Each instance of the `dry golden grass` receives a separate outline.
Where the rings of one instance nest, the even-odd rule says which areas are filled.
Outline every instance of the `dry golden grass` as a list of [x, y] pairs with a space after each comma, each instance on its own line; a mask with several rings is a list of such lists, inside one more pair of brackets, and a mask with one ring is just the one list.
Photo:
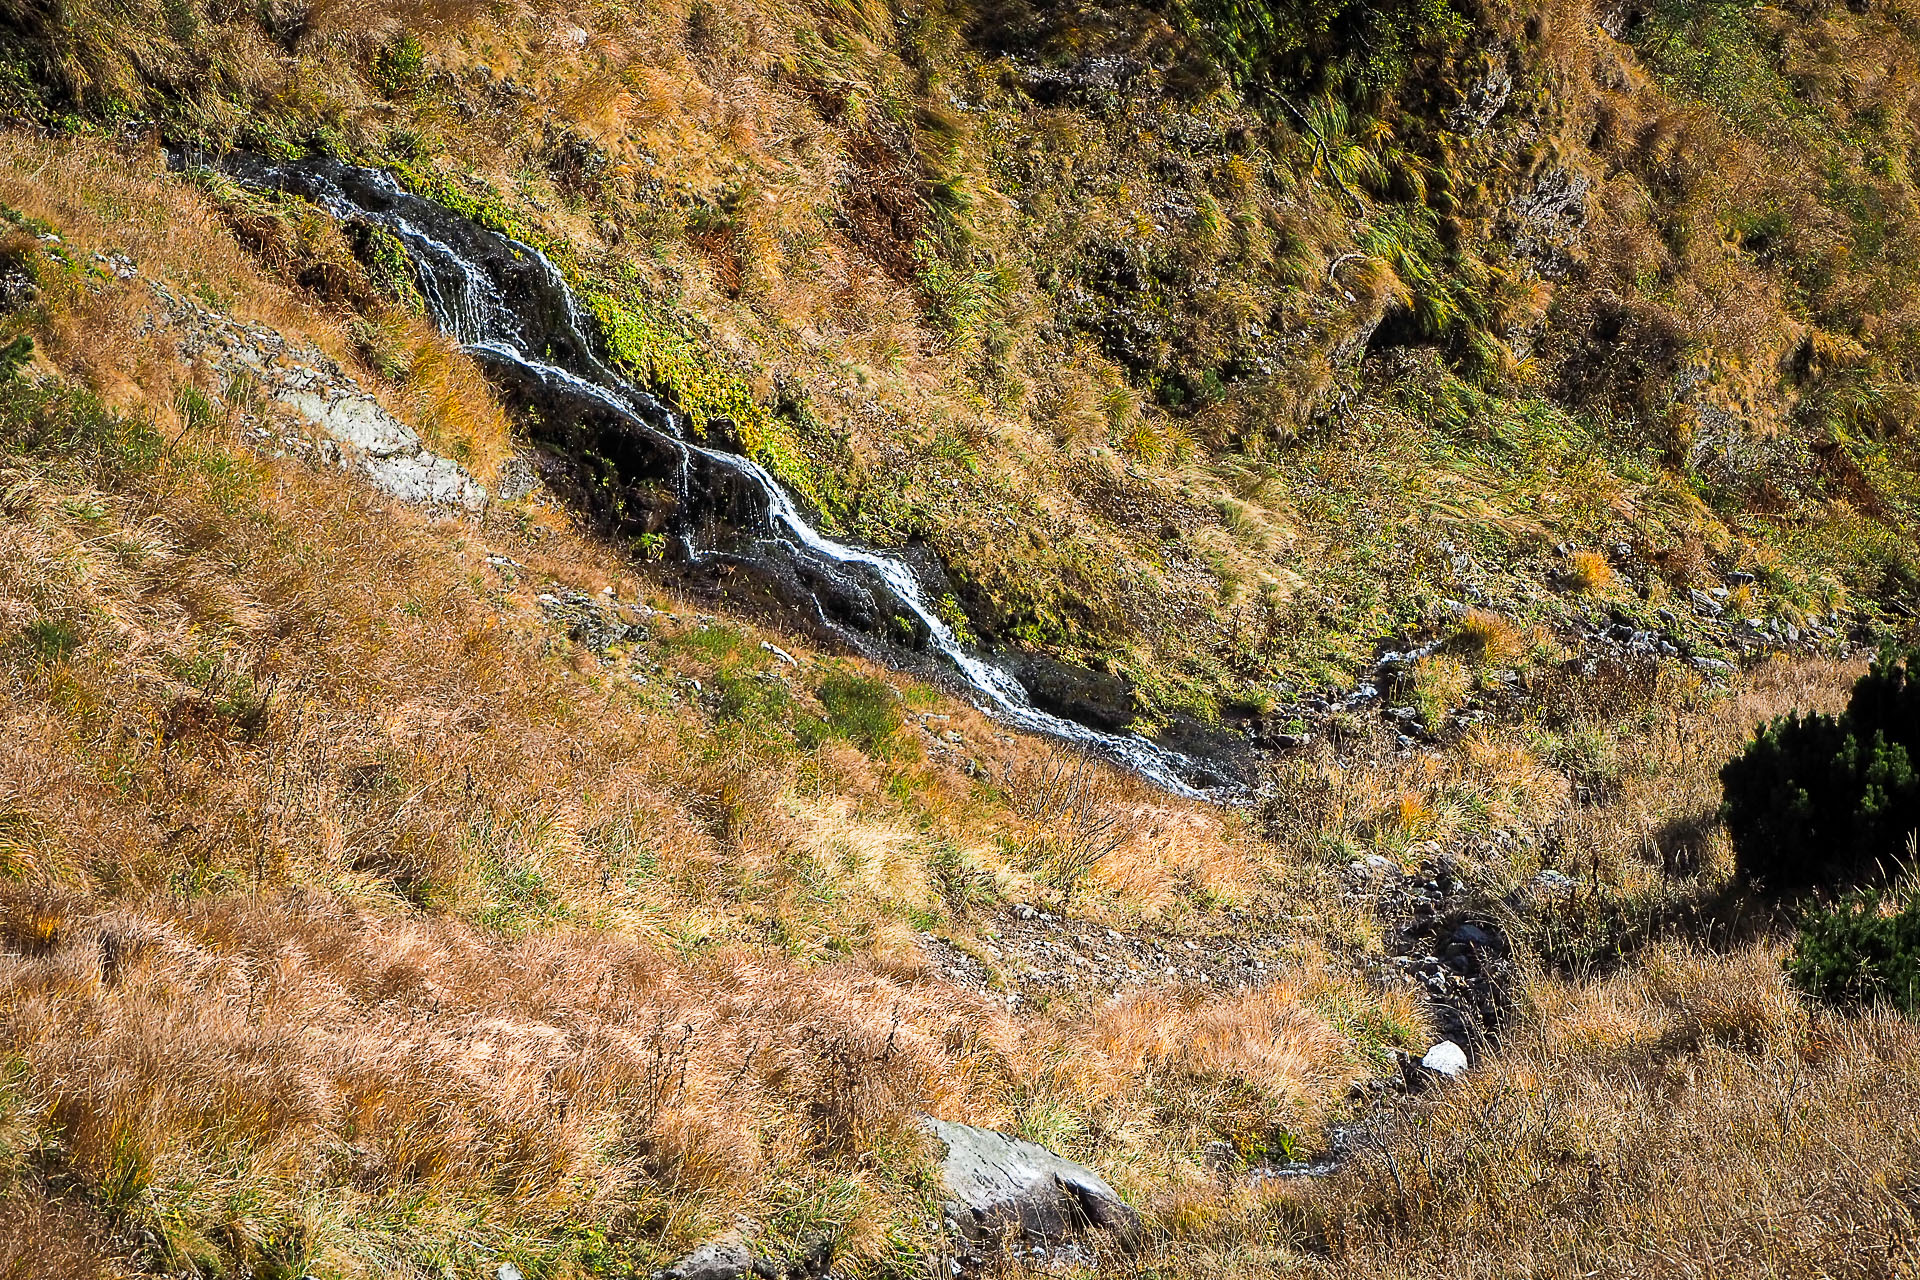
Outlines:
[[[775, 1178], [820, 1163], [858, 1168], [857, 1153], [913, 1146], [912, 1117], [922, 1110], [980, 1118], [965, 1092], [972, 1055], [1003, 1056], [1018, 1041], [1002, 1007], [857, 964], [815, 971], [743, 952], [690, 962], [611, 934], [553, 935], [509, 945], [451, 922], [364, 915], [317, 898], [109, 907], [13, 892], [3, 908], [8, 934], [4, 1038], [23, 1069], [35, 1112], [53, 1126], [74, 1175], [136, 1221], [185, 1223], [174, 1248], [193, 1252], [193, 1233], [219, 1231], [226, 1189], [254, 1185], [269, 1199], [250, 1226], [262, 1251], [305, 1221], [317, 1235], [316, 1265], [354, 1269], [353, 1217], [424, 1196], [447, 1207], [475, 1202], [487, 1232], [552, 1230], [569, 1218], [592, 1220], [620, 1206], [666, 1216], [669, 1248], [754, 1202]], [[894, 1195], [867, 1176], [865, 1196]], [[877, 1242], [854, 1235], [847, 1247], [859, 1253]]]
[[[39, 1244], [36, 1275], [89, 1275], [144, 1227], [164, 1237], [171, 1266], [479, 1270], [516, 1249], [536, 1276], [583, 1268], [576, 1227], [608, 1230], [644, 1270], [737, 1212], [840, 1227], [856, 1267], [919, 1244], [917, 1109], [1012, 1126], [1098, 1164], [1157, 1210], [1172, 1273], [1693, 1273], [1911, 1270], [1912, 1030], [1902, 1023], [1808, 1019], [1764, 946], [1717, 957], [1629, 938], [1638, 966], [1579, 986], [1537, 976], [1507, 1048], [1323, 1190], [1226, 1195], [1200, 1173], [1199, 1151], [1221, 1138], [1252, 1154], [1325, 1121], [1384, 1039], [1420, 1047], [1419, 1009], [1349, 976], [1347, 951], [1377, 948], [1379, 923], [1317, 872], [1362, 850], [1484, 853], [1498, 890], [1552, 864], [1635, 912], [1712, 897], [1726, 866], [1712, 773], [1761, 715], [1838, 698], [1845, 664], [1771, 666], [1720, 700], [1688, 681], [1549, 680], [1538, 724], [1474, 730], [1451, 750], [1393, 755], [1358, 730], [1288, 766], [1262, 824], [1160, 797], [1100, 767], [1061, 779], [1057, 754], [940, 702], [967, 743], [793, 744], [679, 700], [677, 678], [777, 675], [693, 644], [698, 627], [662, 621], [645, 692], [553, 633], [528, 601], [542, 578], [634, 595], [632, 572], [543, 510], [532, 529], [438, 525], [246, 449], [229, 422], [189, 422], [174, 351], [140, 327], [136, 286], [54, 287], [41, 364], [90, 385], [179, 447], [147, 474], [13, 457], [0, 481], [0, 693], [0, 1026], [18, 1072], [0, 1078], [0, 1276]], [[514, 206], [699, 316], [762, 389], [803, 384], [882, 510], [911, 512], [1009, 620], [1044, 616], [1068, 641], [1205, 681], [1272, 676], [1293, 604], [1355, 643], [1392, 612], [1327, 566], [1397, 576], [1383, 538], [1464, 525], [1551, 543], [1558, 502], [1581, 537], [1669, 546], [1677, 585], [1736, 548], [1729, 526], [1678, 483], [1628, 484], [1597, 458], [1526, 478], [1406, 451], [1425, 435], [1387, 414], [1373, 442], [1336, 422], [1292, 489], [1252, 467], [1267, 442], [1316, 426], [1338, 342], [1414, 292], [1378, 257], [1345, 268], [1330, 330], [1285, 356], [1272, 383], [1182, 416], [1155, 404], [1095, 350], [1058, 351], [1051, 295], [1023, 275], [961, 282], [972, 323], [939, 321], [910, 251], [928, 228], [920, 145], [954, 139], [946, 187], [972, 202], [951, 229], [1000, 263], [1147, 246], [1228, 280], [1175, 300], [1161, 372], [1200, 373], [1235, 359], [1218, 334], [1298, 328], [1333, 295], [1269, 284], [1328, 281], [1353, 227], [1272, 156], [1230, 154], [1199, 185], [1195, 226], [1166, 232], [1137, 121], [1051, 108], [988, 138], [901, 37], [961, 41], [939, 22], [901, 24], [880, 6], [723, 5], [319, 4], [272, 37], [251, 14], [197, 15], [191, 59], [149, 8], [65, 4], [55, 78], [82, 103], [185, 93], [196, 131], [320, 122], [360, 155], [390, 147], [488, 177]], [[1662, 409], [1661, 353], [1696, 343], [1762, 371], [1796, 338], [1766, 274], [1727, 242], [1737, 211], [1796, 193], [1766, 181], [1767, 149], [1666, 101], [1582, 5], [1494, 17], [1577, 86], [1566, 124], [1614, 174], [1596, 193], [1584, 276], [1558, 293], [1542, 362], [1567, 364], [1602, 302], [1619, 332], [1591, 390], [1690, 442], [1691, 418]], [[334, 355], [434, 442], [490, 481], [508, 434], [475, 369], [417, 321], [286, 284], [304, 264], [340, 258], [332, 227], [239, 220], [163, 174], [153, 152], [0, 135], [0, 201]], [[994, 895], [1053, 895], [1105, 920], [1178, 923], [1224, 904], [1307, 918], [1295, 965], [1252, 993], [1155, 992], [1019, 1015], [924, 971], [915, 934], [969, 923], [938, 891], [947, 850], [986, 874]], [[1897, 47], [1849, 37], [1836, 17], [1793, 46], [1804, 67], [1861, 66], [1847, 93], [1893, 101]], [[1621, 913], [1514, 935], [1570, 963], [1612, 953]], [[404, 29], [421, 36], [432, 92], [376, 84], [379, 57]], [[1503, 665], [1530, 641], [1492, 613], [1462, 622], [1462, 657]], [[1421, 671], [1434, 718], [1462, 697], [1472, 673], [1451, 655]], [[1491, 302], [1508, 324], [1538, 316], [1546, 290], [1512, 279]], [[1685, 188], [1670, 225], [1648, 217], [1647, 173]], [[1570, 564], [1579, 590], [1604, 595], [1612, 570], [1590, 552]], [[1828, 376], [1860, 353], [1816, 333], [1812, 374]], [[821, 654], [800, 655], [792, 705], [810, 714]], [[481, 555], [498, 548], [531, 567], [508, 582]], [[1023, 165], [1028, 210], [997, 193]]]
[[0, 1193], [0, 1274], [9, 1277], [54, 1277], [60, 1280], [92, 1280], [124, 1273], [111, 1262], [111, 1250], [105, 1246], [99, 1224], [79, 1205], [39, 1188], [14, 1187]]
[[1536, 979], [1501, 1050], [1466, 1079], [1406, 1105], [1398, 1123], [1383, 1125], [1344, 1170], [1318, 1187], [1272, 1183], [1242, 1192], [1169, 1198], [1155, 1261], [1175, 1275], [1289, 1276], [1305, 1266], [1327, 1276], [1592, 1276], [1702, 1277], [1722, 1275], [1884, 1277], [1914, 1273], [1920, 1212], [1911, 1198], [1920, 1143], [1920, 1028], [1891, 1014], [1811, 1015], [1783, 984], [1777, 950], [1761, 946], [1725, 955], [1673, 948], [1648, 955], [1640, 971], [1576, 987]]
[[[1538, 851], [1568, 873], [1582, 875], [1625, 894], [1662, 893], [1683, 882], [1702, 888], [1720, 883], [1731, 871], [1731, 854], [1716, 816], [1722, 799], [1717, 770], [1746, 744], [1757, 725], [1789, 711], [1838, 712], [1866, 663], [1861, 659], [1776, 659], [1752, 668], [1728, 697], [1711, 697], [1680, 683], [1634, 711], [1621, 693], [1622, 709], [1635, 713], [1642, 727], [1608, 747], [1605, 734], [1587, 739], [1600, 749], [1582, 751], [1578, 733], [1558, 739], [1576, 760], [1584, 756], [1602, 769], [1592, 781], [1596, 803], [1572, 809], [1542, 834]], [[1601, 705], [1585, 715], [1589, 724], [1606, 723], [1608, 711]]]
[[[1141, 1097], [1202, 1077], [1251, 1117], [1319, 1117], [1363, 1063], [1317, 1005], [1341, 979], [1277, 974], [1274, 989], [1220, 1001], [1196, 994], [1014, 1018], [1001, 1001], [931, 979], [912, 936], [939, 902], [928, 862], [945, 845], [988, 850], [1051, 815], [1127, 837], [1092, 873], [1084, 896], [1099, 911], [1150, 917], [1261, 889], [1268, 852], [1224, 813], [1171, 801], [1103, 766], [1075, 760], [1066, 808], [1039, 783], [1061, 755], [939, 701], [982, 771], [1012, 781], [1012, 802], [903, 730], [864, 749], [838, 740], [801, 752], [777, 733], [675, 701], [675, 679], [781, 670], [736, 623], [656, 619], [654, 680], [638, 690], [540, 619], [530, 597], [547, 579], [634, 596], [631, 570], [551, 518], [473, 526], [396, 510], [349, 479], [253, 454], [231, 420], [174, 411], [183, 371], [159, 337], [131, 333], [109, 287], [53, 295], [45, 334], [57, 365], [112, 389], [122, 417], [101, 413], [61, 379], [10, 388], [0, 619], [6, 665], [0, 716], [0, 852], [10, 879], [0, 904], [0, 1041], [18, 1064], [3, 1109], [20, 1133], [0, 1181], [72, 1249], [43, 1273], [84, 1275], [101, 1239], [165, 1265], [305, 1266], [376, 1275], [390, 1258], [470, 1266], [507, 1251], [565, 1272], [579, 1261], [579, 1228], [613, 1231], [648, 1267], [746, 1209], [771, 1222], [795, 1217], [784, 1196], [838, 1196], [822, 1213], [851, 1259], [877, 1259], [928, 1227], [910, 1182], [925, 1159], [909, 1122], [918, 1112], [1028, 1127], [1143, 1184], [1186, 1175], [1219, 1125], [1201, 1108], [1142, 1109]], [[27, 1150], [52, 1150], [78, 1197], [65, 1209], [36, 1178]], [[830, 663], [785, 637], [802, 661], [795, 696]], [[1169, 1057], [1174, 1026], [1198, 1019], [1208, 1035]], [[528, 567], [504, 576], [484, 561], [495, 549]]]
[[1532, 646], [1531, 637], [1500, 614], [1491, 610], [1475, 608], [1468, 610], [1460, 622], [1456, 640], [1462, 649], [1482, 663], [1495, 666], [1510, 664], [1525, 655]]
[[[293, 277], [320, 253], [341, 272], [358, 270], [333, 224], [315, 219], [330, 241], [323, 253], [310, 244], [288, 253], [282, 282], [263, 273], [261, 256], [240, 247], [211, 198], [168, 173], [165, 154], [156, 149], [115, 150], [87, 140], [49, 139], [0, 130], [0, 203], [55, 226], [80, 257], [82, 271], [45, 282], [65, 296], [54, 299], [55, 326], [41, 336], [48, 356], [116, 403], [138, 403], [169, 378], [170, 351], [148, 335], [154, 302], [139, 281], [102, 285], [84, 273], [86, 255], [96, 250], [124, 254], [148, 279], [169, 284], [185, 295], [211, 301], [239, 320], [266, 325], [291, 341], [316, 348], [358, 375], [366, 391], [490, 487], [512, 447], [508, 422], [479, 369], [424, 319], [387, 306], [369, 323], [342, 310], [318, 308], [312, 295], [290, 287]], [[377, 333], [389, 369], [371, 367], [355, 332]]]
[[[5, 717], [10, 869], [29, 884], [8, 898], [4, 1042], [25, 1070], [26, 1103], [110, 1214], [158, 1225], [177, 1256], [272, 1256], [295, 1233], [342, 1268], [389, 1237], [352, 1224], [422, 1195], [493, 1241], [628, 1212], [662, 1216], [648, 1247], [686, 1244], [792, 1177], [863, 1168], [876, 1152], [913, 1150], [907, 1120], [921, 1110], [994, 1123], [1017, 1117], [1008, 1095], [1037, 1091], [1066, 1113], [1121, 1109], [1156, 1069], [1139, 1045], [1118, 1052], [1095, 1090], [1055, 1076], [1050, 1062], [1086, 1058], [1073, 1024], [1013, 1024], [1001, 1003], [926, 981], [899, 912], [927, 905], [925, 854], [899, 816], [850, 819], [849, 801], [792, 803], [776, 759], [702, 750], [693, 724], [623, 709], [469, 597], [439, 537], [282, 474], [288, 518], [337, 554], [306, 577], [256, 544], [245, 553], [267, 574], [236, 584], [196, 578], [194, 558], [148, 525], [145, 573], [53, 580], [48, 568], [77, 547], [58, 525], [75, 500], [45, 496], [44, 526], [17, 520], [5, 596], [47, 612], [87, 608], [118, 623], [125, 649], [97, 631], [48, 669], [15, 673]], [[1281, 992], [1252, 1007], [1200, 1005], [1224, 1047], [1201, 1060], [1267, 1108], [1322, 1108], [1344, 1076], [1345, 1043]], [[1157, 1172], [1190, 1156], [1177, 1129], [1137, 1126], [1099, 1153]], [[855, 1179], [861, 1222], [907, 1217], [896, 1172]], [[206, 689], [170, 677], [212, 627], [225, 637]], [[235, 714], [245, 683], [270, 690], [263, 724], [249, 730]], [[294, 609], [328, 644], [277, 648]], [[751, 937], [771, 922], [785, 945], [745, 952], [720, 940]], [[864, 960], [817, 969], [839, 941], [851, 939]], [[682, 961], [662, 944], [705, 940], [713, 958]], [[854, 1228], [842, 1243], [855, 1257], [887, 1243]], [[162, 525], [193, 524], [194, 504], [176, 499]], [[243, 1224], [224, 1216], [232, 1194], [258, 1204]], [[102, 784], [96, 762], [108, 759], [133, 789]], [[204, 555], [241, 552], [217, 536]], [[367, 571], [337, 573], [350, 553]]]
[[[567, 1267], [567, 1224], [617, 1225], [648, 1265], [744, 1211], [776, 1219], [792, 1186], [833, 1186], [846, 1254], [874, 1261], [924, 1224], [910, 1186], [923, 1158], [908, 1121], [919, 1110], [1017, 1127], [1105, 1168], [1134, 1194], [1181, 1207], [1164, 1218], [1204, 1258], [1210, 1230], [1239, 1250], [1256, 1229], [1205, 1187], [1199, 1152], [1218, 1139], [1254, 1152], [1310, 1137], [1369, 1064], [1357, 1026], [1386, 1026], [1414, 1049], [1425, 1036], [1417, 1008], [1358, 983], [1310, 948], [1269, 987], [1237, 995], [1159, 992], [1023, 1017], [925, 974], [911, 940], [910, 912], [934, 910], [926, 835], [976, 849], [1044, 827], [1125, 836], [1086, 876], [1090, 907], [1149, 916], [1191, 909], [1187, 895], [1255, 900], [1289, 863], [1223, 814], [1154, 797], [1138, 782], [1005, 736], [962, 707], [946, 713], [1003, 784], [997, 797], [921, 748], [827, 745], [806, 756], [607, 682], [601, 660], [563, 646], [525, 608], [527, 585], [486, 578], [485, 545], [587, 588], [632, 578], [587, 542], [431, 523], [291, 463], [252, 459], [222, 423], [202, 424], [159, 469], [90, 475], [52, 455], [10, 473], [1, 595], [12, 636], [37, 620], [73, 620], [72, 649], [30, 661], [10, 649], [0, 772], [6, 801], [5, 1044], [23, 1066], [6, 1108], [34, 1144], [57, 1148], [83, 1198], [57, 1209], [17, 1163], [12, 1190], [73, 1247], [65, 1274], [82, 1274], [109, 1224], [152, 1224], [175, 1258], [275, 1259], [294, 1246], [349, 1274], [398, 1248], [446, 1249], [456, 1262], [515, 1247]], [[1310, 765], [1346, 798], [1299, 812], [1315, 840], [1452, 838], [1553, 813], [1568, 784], [1511, 734], [1480, 731], [1455, 752], [1369, 769]], [[1851, 667], [1781, 664], [1719, 704], [1669, 692], [1672, 730], [1633, 742], [1643, 759], [1602, 812], [1637, 831], [1705, 794], [1708, 767], [1772, 708], [1830, 703]], [[1542, 1014], [1556, 1036], [1683, 1003], [1711, 1044], [1778, 1035], [1794, 1006], [1777, 992], [1747, 1000], [1679, 960], [1646, 969], [1623, 1013]], [[712, 625], [660, 624], [695, 673], [722, 669]], [[1621, 707], [1617, 692], [1569, 689], [1567, 706]], [[125, 364], [129, 398], [164, 364]], [[1353, 1230], [1371, 1257], [1400, 1245]], [[398, 1205], [426, 1205], [397, 1235]]]
[[1576, 551], [1569, 556], [1565, 578], [1570, 588], [1579, 592], [1593, 594], [1604, 594], [1614, 582], [1614, 571], [1604, 555], [1591, 551]]

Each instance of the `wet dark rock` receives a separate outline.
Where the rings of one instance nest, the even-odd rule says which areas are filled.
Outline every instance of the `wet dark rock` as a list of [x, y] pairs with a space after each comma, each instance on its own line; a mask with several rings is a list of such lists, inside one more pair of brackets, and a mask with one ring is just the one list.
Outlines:
[[1006, 666], [1027, 689], [1035, 705], [1044, 710], [1110, 732], [1122, 731], [1138, 713], [1130, 686], [1123, 678], [1074, 666], [1032, 651], [1007, 654]]
[[[1510, 946], [1494, 921], [1495, 904], [1483, 901], [1452, 859], [1431, 842], [1423, 847], [1431, 851], [1413, 875], [1388, 870], [1359, 877], [1356, 892], [1371, 899], [1380, 915], [1391, 923], [1386, 942], [1390, 954], [1382, 976], [1412, 984], [1423, 993], [1443, 1036], [1473, 1052], [1496, 1036], [1508, 1016], [1513, 968]], [[1418, 1072], [1408, 1081], [1418, 1087]]]
[[[1067, 663], [1040, 652], [1013, 650], [999, 655], [1003, 666], [1022, 684], [1035, 707], [1050, 714], [1114, 735], [1125, 734], [1142, 709], [1129, 682], [1118, 676]], [[1205, 786], [1240, 788], [1253, 780], [1254, 762], [1245, 736], [1201, 723], [1189, 717], [1176, 716], [1153, 740], [1161, 747], [1183, 755], [1193, 768], [1192, 781]]]
[[1455, 944], [1474, 946], [1491, 947], [1496, 945], [1496, 939], [1485, 930], [1471, 923], [1464, 923], [1453, 932], [1450, 941]]

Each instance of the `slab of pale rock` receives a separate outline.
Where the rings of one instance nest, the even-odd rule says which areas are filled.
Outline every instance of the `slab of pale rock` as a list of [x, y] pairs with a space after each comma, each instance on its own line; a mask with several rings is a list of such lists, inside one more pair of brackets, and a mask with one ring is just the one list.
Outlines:
[[267, 396], [299, 415], [328, 438], [321, 455], [342, 465], [357, 466], [377, 488], [407, 503], [481, 511], [489, 501], [485, 487], [455, 462], [430, 451], [413, 429], [394, 417], [331, 360], [316, 350], [291, 346], [283, 336], [264, 326], [245, 324], [204, 307], [155, 282], [149, 285], [162, 307], [155, 319], [176, 331], [184, 354], [203, 358], [228, 379], [245, 372]]

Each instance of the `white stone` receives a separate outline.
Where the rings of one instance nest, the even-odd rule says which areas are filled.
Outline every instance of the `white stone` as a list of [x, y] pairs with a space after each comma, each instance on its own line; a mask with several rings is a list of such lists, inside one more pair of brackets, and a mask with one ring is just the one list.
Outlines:
[[199, 307], [156, 283], [150, 286], [166, 311], [164, 322], [181, 331], [183, 354], [204, 356], [222, 375], [245, 370], [269, 397], [297, 414], [326, 436], [317, 451], [322, 462], [358, 467], [379, 490], [408, 503], [481, 510], [488, 502], [487, 489], [456, 463], [425, 448], [417, 433], [391, 414], [321, 352], [290, 348], [279, 335]]
[[1465, 1072], [1469, 1065], [1467, 1056], [1462, 1048], [1450, 1040], [1443, 1040], [1432, 1046], [1421, 1060], [1422, 1066], [1439, 1074], [1450, 1076], [1457, 1076]]

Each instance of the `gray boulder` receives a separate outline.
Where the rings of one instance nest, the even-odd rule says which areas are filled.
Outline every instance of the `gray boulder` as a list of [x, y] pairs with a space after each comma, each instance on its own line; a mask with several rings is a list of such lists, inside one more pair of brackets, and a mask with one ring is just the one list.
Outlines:
[[733, 1230], [701, 1245], [654, 1275], [653, 1280], [817, 1280], [828, 1275], [835, 1244], [833, 1234], [819, 1235], [796, 1256], [783, 1263], [755, 1253], [747, 1243], [740, 1225]]
[[765, 1263], [757, 1261], [743, 1241], [735, 1235], [706, 1242], [655, 1275], [655, 1280], [743, 1280], [750, 1276], [765, 1276], [779, 1274]]
[[1108, 1230], [1124, 1248], [1135, 1247], [1142, 1228], [1138, 1214], [1094, 1171], [1032, 1143], [990, 1130], [928, 1118], [925, 1127], [947, 1147], [940, 1168], [948, 1219], [969, 1240], [1009, 1241], [1015, 1237], [1050, 1243], [1094, 1229]]

